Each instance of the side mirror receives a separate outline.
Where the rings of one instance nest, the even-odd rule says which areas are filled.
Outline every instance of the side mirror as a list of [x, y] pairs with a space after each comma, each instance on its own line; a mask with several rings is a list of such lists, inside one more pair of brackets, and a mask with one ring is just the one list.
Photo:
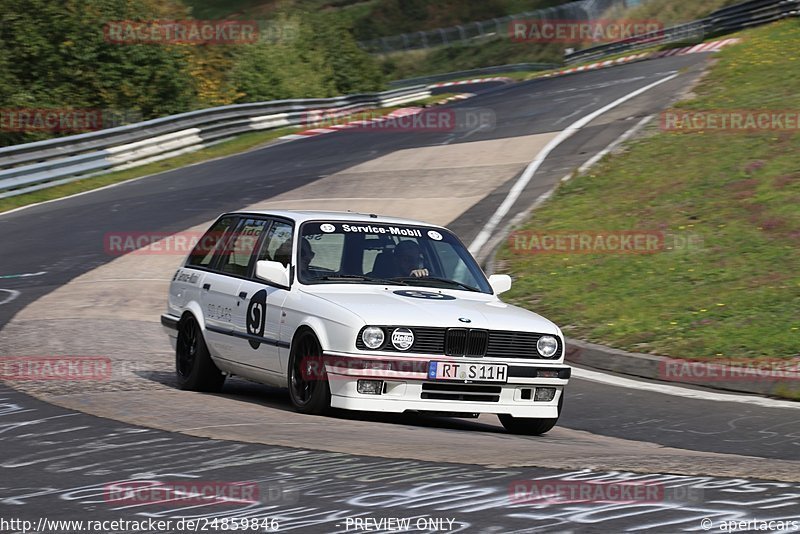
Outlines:
[[256, 263], [255, 276], [260, 279], [283, 287], [289, 287], [289, 267], [279, 262], [262, 260]]
[[511, 289], [512, 285], [512, 278], [508, 275], [491, 275], [488, 280], [495, 294], [498, 295], [507, 291]]

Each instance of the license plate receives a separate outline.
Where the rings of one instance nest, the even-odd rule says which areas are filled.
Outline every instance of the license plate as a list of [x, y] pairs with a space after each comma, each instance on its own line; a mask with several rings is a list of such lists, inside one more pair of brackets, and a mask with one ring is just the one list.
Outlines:
[[501, 364], [483, 364], [471, 363], [437, 362], [434, 361], [429, 363], [428, 378], [432, 380], [445, 380], [468, 381], [491, 382], [497, 382], [506, 383], [508, 378], [507, 365]]

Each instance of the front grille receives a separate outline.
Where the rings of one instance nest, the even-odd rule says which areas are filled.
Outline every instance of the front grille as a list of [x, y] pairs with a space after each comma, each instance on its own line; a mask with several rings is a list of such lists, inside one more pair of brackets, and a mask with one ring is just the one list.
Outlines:
[[488, 332], [484, 330], [474, 330], [455, 328], [447, 329], [445, 350], [445, 354], [449, 356], [460, 356], [481, 357], [486, 354], [488, 339]]
[[474, 402], [499, 402], [501, 389], [502, 390], [501, 386], [458, 384], [430, 383], [422, 383], [421, 399], [444, 400]]
[[[536, 345], [540, 337], [545, 334], [526, 332], [504, 331], [491, 331], [460, 328], [408, 327], [414, 332], [414, 343], [410, 349], [402, 352], [460, 357], [482, 357], [506, 359], [544, 359], [537, 352]], [[400, 352], [391, 344], [391, 332], [400, 326], [383, 326], [386, 339], [382, 347], [374, 350], [393, 352]], [[359, 350], [371, 351], [364, 345], [359, 332], [355, 345]], [[556, 356], [550, 359], [555, 360], [561, 356], [564, 349], [559, 339], [559, 349]]]
[[[539, 339], [544, 334], [525, 332], [503, 331], [491, 331], [489, 338], [488, 346], [486, 356], [492, 358], [519, 359], [523, 358], [534, 359], [545, 359], [538, 352], [536, 347]], [[560, 339], [559, 340], [559, 348], [555, 356], [549, 359], [555, 360], [559, 358], [563, 350]]]
[[[443, 352], [445, 343], [443, 330], [438, 328], [426, 328], [412, 328], [414, 335], [414, 343], [410, 351], [428, 354], [440, 354]], [[391, 331], [390, 329], [387, 336], [391, 337]], [[390, 340], [388, 344], [394, 350]]]

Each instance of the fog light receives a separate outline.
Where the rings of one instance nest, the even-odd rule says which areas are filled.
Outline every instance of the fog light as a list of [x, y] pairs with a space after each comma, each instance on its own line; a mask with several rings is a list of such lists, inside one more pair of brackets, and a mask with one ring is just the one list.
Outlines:
[[359, 394], [379, 395], [382, 393], [383, 385], [383, 381], [373, 380], [358, 380], [357, 385], [357, 390]]
[[556, 388], [537, 387], [535, 391], [534, 397], [534, 401], [543, 402], [548, 402], [553, 400], [555, 396], [556, 392]]

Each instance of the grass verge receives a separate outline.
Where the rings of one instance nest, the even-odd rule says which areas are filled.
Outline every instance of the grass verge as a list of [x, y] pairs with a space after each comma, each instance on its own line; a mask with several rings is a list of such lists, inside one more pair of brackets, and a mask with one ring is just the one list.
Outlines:
[[[661, 231], [674, 246], [653, 254], [532, 254], [506, 243], [498, 253], [498, 268], [517, 278], [508, 300], [537, 311], [559, 323], [567, 335], [620, 348], [679, 358], [791, 358], [800, 354], [800, 188], [800, 133], [796, 131], [739, 133], [715, 131], [664, 132], [630, 143], [624, 153], [606, 158], [589, 175], [575, 178], [560, 188], [519, 231], [543, 234], [562, 232]], [[800, 76], [800, 54], [786, 51], [800, 38], [800, 24], [791, 20], [741, 33], [746, 43], [726, 49], [718, 55], [719, 61], [695, 90], [695, 99], [678, 104], [680, 108], [698, 110], [800, 110], [796, 81]]]

